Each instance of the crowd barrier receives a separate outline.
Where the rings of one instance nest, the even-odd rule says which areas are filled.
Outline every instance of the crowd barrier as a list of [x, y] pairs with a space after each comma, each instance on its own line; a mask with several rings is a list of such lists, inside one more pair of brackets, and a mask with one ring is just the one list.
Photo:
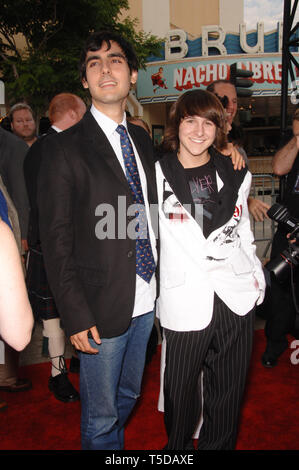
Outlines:
[[[252, 182], [250, 194], [251, 198], [259, 199], [271, 206], [276, 202], [277, 195], [279, 194], [279, 177], [266, 173], [256, 173], [252, 175]], [[276, 227], [276, 223], [270, 219], [265, 219], [257, 223], [251, 215], [251, 224], [256, 243], [263, 243], [263, 248], [260, 256], [264, 260], [269, 254], [273, 237]]]

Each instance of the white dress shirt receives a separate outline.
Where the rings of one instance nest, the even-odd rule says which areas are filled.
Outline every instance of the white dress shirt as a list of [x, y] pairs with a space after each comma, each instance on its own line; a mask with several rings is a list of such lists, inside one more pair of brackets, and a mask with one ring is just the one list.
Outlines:
[[[154, 275], [149, 283], [143, 280], [140, 276], [136, 275], [136, 281], [135, 302], [133, 312], [133, 317], [134, 317], [153, 311], [156, 297], [156, 280]], [[93, 105], [91, 107], [91, 113], [105, 134], [110, 143], [121, 166], [125, 174], [125, 168], [120, 141], [120, 136], [116, 130], [118, 123], [117, 123], [102, 113]], [[149, 207], [147, 195], [147, 185], [145, 173], [143, 169], [142, 164], [135, 146], [133, 140], [130, 138], [133, 148], [139, 173], [145, 204], [148, 222], [149, 232], [152, 250], [155, 261], [157, 264], [157, 259], [156, 242], [150, 218]], [[124, 113], [123, 121], [120, 123], [127, 129], [126, 117]]]

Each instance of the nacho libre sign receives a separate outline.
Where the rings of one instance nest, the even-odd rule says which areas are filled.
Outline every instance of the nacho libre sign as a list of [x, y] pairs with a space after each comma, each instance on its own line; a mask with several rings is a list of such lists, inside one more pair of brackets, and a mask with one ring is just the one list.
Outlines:
[[183, 59], [179, 62], [161, 62], [157, 62], [148, 64], [146, 70], [140, 70], [137, 85], [137, 94], [139, 102], [143, 104], [148, 103], [174, 101], [177, 99], [178, 95], [185, 91], [197, 88], [205, 89], [209, 83], [215, 80], [224, 79], [229, 79], [230, 73], [230, 65], [237, 62], [237, 67], [252, 71], [253, 91], [253, 96], [278, 96], [281, 92], [281, 81], [282, 71], [281, 54], [277, 53], [270, 54], [244, 55], [237, 56], [235, 55], [225, 56], [212, 56], [208, 58], [203, 58]]

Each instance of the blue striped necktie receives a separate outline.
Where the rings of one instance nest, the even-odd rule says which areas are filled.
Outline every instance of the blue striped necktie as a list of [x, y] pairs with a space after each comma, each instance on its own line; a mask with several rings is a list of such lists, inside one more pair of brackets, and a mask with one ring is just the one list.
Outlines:
[[116, 130], [120, 135], [121, 146], [125, 167], [125, 172], [133, 197], [134, 204], [138, 204], [138, 210], [135, 215], [138, 216], [138, 224], [136, 224], [136, 273], [148, 283], [149, 283], [154, 273], [156, 268], [151, 246], [148, 229], [144, 199], [140, 178], [136, 161], [132, 145], [127, 133], [126, 129], [123, 125], [119, 125]]

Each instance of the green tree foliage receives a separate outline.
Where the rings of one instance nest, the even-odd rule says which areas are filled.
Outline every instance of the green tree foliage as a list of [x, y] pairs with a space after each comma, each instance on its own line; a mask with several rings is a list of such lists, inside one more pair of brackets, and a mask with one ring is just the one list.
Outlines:
[[[144, 66], [146, 58], [152, 54], [159, 55], [161, 48], [161, 41], [156, 37], [136, 30], [137, 21], [128, 17], [125, 21], [120, 21], [120, 10], [128, 10], [128, 0], [2, 0], [0, 22], [0, 57], [2, 80], [4, 80], [8, 99], [11, 104], [23, 100], [27, 101], [39, 115], [45, 112], [51, 99], [55, 94], [65, 91], [76, 93], [85, 97], [85, 93], [80, 84], [78, 70], [78, 60], [83, 43], [91, 32], [106, 29], [119, 31], [133, 43], [139, 58], [141, 66]], [[22, 46], [15, 38], [23, 37]]]

